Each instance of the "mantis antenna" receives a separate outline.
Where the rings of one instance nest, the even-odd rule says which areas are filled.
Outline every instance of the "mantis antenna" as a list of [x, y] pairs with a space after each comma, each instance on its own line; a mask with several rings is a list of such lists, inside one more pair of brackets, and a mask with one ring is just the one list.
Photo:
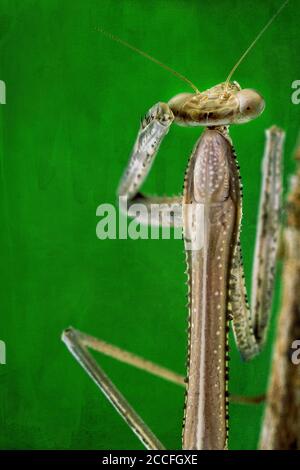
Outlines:
[[235, 65], [234, 66], [228, 76], [225, 83], [225, 90], [227, 90], [231, 78], [235, 71], [257, 42], [264, 33], [273, 22], [290, 0], [286, 0], [275, 13], [267, 23], [262, 29], [250, 45], [242, 55]]
[[96, 28], [96, 31], [101, 33], [105, 36], [114, 41], [130, 49], [146, 58], [151, 61], [155, 63], [174, 75], [178, 78], [186, 83], [198, 94], [200, 94], [200, 92], [196, 86], [187, 78], [181, 74], [170, 67], [151, 56], [145, 52], [130, 44], [117, 36], [114, 35], [100, 28]]
[[[182, 81], [186, 83], [194, 90], [196, 94], [200, 94], [199, 89], [186, 77], [152, 56], [117, 36], [100, 28], [95, 28], [96, 31], [99, 32], [110, 39], [130, 49], [151, 61], [163, 68], [178, 78]], [[234, 73], [241, 63], [251, 50], [260, 38], [281, 12], [286, 5], [288, 4], [289, 0], [285, 0], [285, 1], [258, 34], [240, 58], [236, 63], [230, 72], [225, 82], [225, 94], [228, 89], [230, 80]]]

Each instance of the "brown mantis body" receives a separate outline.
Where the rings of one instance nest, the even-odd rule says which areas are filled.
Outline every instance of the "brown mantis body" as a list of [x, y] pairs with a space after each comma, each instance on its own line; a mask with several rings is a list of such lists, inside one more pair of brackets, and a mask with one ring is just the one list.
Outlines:
[[[264, 108], [264, 99], [255, 90], [243, 89], [235, 82], [230, 82], [231, 73], [226, 82], [200, 93], [196, 87], [180, 75], [196, 92], [177, 95], [167, 103], [159, 103], [152, 107], [143, 119], [128, 165], [118, 189], [118, 196], [127, 199], [129, 216], [137, 215], [141, 206], [148, 208], [159, 203], [161, 213], [157, 223], [183, 227], [187, 264], [189, 292], [189, 328], [188, 365], [183, 442], [183, 449], [226, 449], [228, 424], [227, 407], [227, 338], [229, 322], [232, 320], [237, 345], [244, 359], [249, 360], [259, 352], [264, 342], [271, 303], [279, 224], [281, 181], [280, 165], [284, 132], [273, 126], [267, 133], [267, 142], [264, 159], [263, 186], [261, 198], [253, 275], [252, 311], [248, 306], [244, 279], [239, 237], [242, 211], [242, 198], [239, 171], [228, 130], [231, 124], [245, 123], [259, 116]], [[170, 371], [70, 328], [64, 332], [63, 339], [72, 353], [97, 384], [120, 414], [148, 449], [162, 449], [163, 446], [111, 382], [87, 351], [87, 346], [180, 384], [182, 379]], [[204, 126], [205, 130], [195, 146], [186, 172], [183, 196], [174, 198], [143, 196], [139, 190], [150, 170], [161, 143], [173, 122], [185, 126]], [[120, 42], [153, 60], [150, 56], [116, 38]], [[163, 216], [170, 213], [169, 219]]]

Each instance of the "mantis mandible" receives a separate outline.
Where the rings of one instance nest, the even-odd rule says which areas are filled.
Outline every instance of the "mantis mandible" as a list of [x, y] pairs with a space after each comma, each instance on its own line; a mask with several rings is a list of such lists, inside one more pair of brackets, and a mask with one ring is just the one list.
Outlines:
[[[242, 191], [238, 165], [228, 129], [231, 124], [246, 123], [258, 117], [264, 109], [264, 100], [258, 92], [250, 89], [242, 89], [238, 83], [230, 81], [232, 74], [249, 51], [286, 4], [286, 1], [266, 25], [239, 60], [225, 82], [202, 92], [189, 80], [135, 47], [114, 36], [110, 37], [166, 68], [193, 88], [193, 93], [178, 94], [167, 103], [159, 103], [153, 106], [144, 117], [127, 167], [118, 189], [118, 195], [128, 198], [128, 215], [136, 203], [148, 206], [159, 203], [163, 208], [160, 221], [165, 224], [164, 212], [177, 215], [169, 218], [169, 225], [182, 225], [186, 254], [189, 294], [189, 328], [185, 410], [183, 430], [183, 449], [226, 449], [228, 434], [228, 410], [227, 371], [228, 352], [227, 341], [229, 324], [232, 323], [236, 344], [243, 358], [249, 360], [260, 352], [265, 340], [272, 299], [279, 224], [281, 185], [281, 160], [284, 132], [274, 126], [267, 130], [261, 195], [252, 282], [252, 309], [248, 306], [244, 277], [240, 243], [242, 207]], [[69, 328], [63, 332], [63, 340], [74, 356], [92, 378], [143, 443], [147, 449], [164, 449], [162, 444], [129, 404], [88, 352], [89, 347], [182, 385], [184, 379], [176, 374], [130, 353], [73, 329]], [[161, 198], [142, 195], [139, 190], [149, 172], [159, 148], [172, 123], [184, 126], [203, 126], [205, 129], [194, 148], [186, 171], [182, 198]], [[178, 216], [178, 205], [182, 210]]]

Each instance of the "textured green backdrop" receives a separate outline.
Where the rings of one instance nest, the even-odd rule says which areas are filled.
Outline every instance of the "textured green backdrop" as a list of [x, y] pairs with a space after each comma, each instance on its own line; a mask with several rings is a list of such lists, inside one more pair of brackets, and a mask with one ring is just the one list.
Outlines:
[[[141, 115], [156, 101], [166, 101], [176, 93], [190, 90], [172, 75], [94, 31], [94, 27], [103, 27], [143, 49], [186, 75], [203, 90], [224, 80], [234, 63], [280, 4], [280, 0], [235, 0], [73, 1], [0, 0], [0, 77], [7, 85], [7, 105], [0, 105], [0, 129], [1, 305], [0, 338], [7, 344], [7, 365], [0, 366], [1, 393], [0, 414], [0, 448], [6, 449], [134, 449], [142, 446], [67, 351], [60, 339], [61, 330], [71, 324], [82, 330], [158, 362], [184, 374], [186, 343], [186, 293], [182, 241], [139, 241], [123, 240], [101, 241], [96, 238], [96, 207], [103, 202], [115, 203], [115, 190], [133, 143]], [[300, 78], [299, 1], [292, 0], [233, 76], [244, 87], [257, 88], [266, 99], [266, 111], [257, 121], [232, 128], [232, 135], [239, 159], [245, 189], [244, 206], [243, 247], [249, 283], [259, 194], [261, 158], [264, 144], [264, 129], [275, 122], [286, 129], [285, 180], [293, 168], [291, 154], [299, 125], [299, 106], [291, 104], [291, 82]], [[168, 448], [180, 448], [183, 390], [147, 374], [98, 355], [103, 366], [149, 425]], [[180, 192], [188, 157], [200, 130], [173, 127], [163, 144], [146, 189], [159, 194]], [[270, 358], [271, 336], [266, 351], [250, 364], [243, 365], [232, 343], [230, 390], [235, 393], [258, 394], [265, 390]], [[231, 449], [252, 449], [256, 447], [263, 407], [231, 405]]]

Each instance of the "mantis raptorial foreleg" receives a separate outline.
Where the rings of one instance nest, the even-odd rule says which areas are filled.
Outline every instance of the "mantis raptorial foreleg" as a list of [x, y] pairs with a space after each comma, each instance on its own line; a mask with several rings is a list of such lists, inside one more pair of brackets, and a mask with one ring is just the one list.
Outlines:
[[127, 167], [124, 173], [119, 186], [118, 191], [118, 196], [125, 196], [130, 200], [136, 196], [139, 188], [147, 176], [150, 170], [155, 158], [160, 145], [174, 119], [173, 114], [168, 105], [164, 103], [156, 103], [148, 112], [142, 120], [136, 141]]
[[[138, 204], [142, 204], [149, 214], [152, 206], [159, 207], [159, 212], [151, 220], [151, 225], [171, 226], [182, 227], [182, 222], [181, 205], [182, 201], [182, 197], [168, 197], [146, 196], [139, 193], [139, 189], [149, 173], [162, 141], [168, 132], [171, 125], [174, 119], [174, 115], [167, 103], [156, 103], [146, 114], [142, 121], [134, 147], [127, 167], [122, 178], [117, 192], [119, 197], [124, 197], [128, 200], [127, 215], [137, 216], [138, 208]], [[142, 223], [150, 223], [149, 218], [143, 219], [143, 212], [136, 218]]]
[[269, 319], [272, 298], [280, 221], [280, 209], [282, 184], [281, 167], [282, 150], [284, 138], [284, 132], [278, 128], [272, 127], [266, 131], [266, 140], [265, 153], [263, 161], [263, 178], [258, 219], [258, 223], [252, 281], [252, 294], [251, 299], [252, 309], [250, 310], [247, 300], [241, 254], [240, 242], [238, 238], [235, 248], [230, 281], [230, 307], [232, 311], [233, 328], [237, 345], [244, 359], [249, 359], [258, 354], [264, 342]]

